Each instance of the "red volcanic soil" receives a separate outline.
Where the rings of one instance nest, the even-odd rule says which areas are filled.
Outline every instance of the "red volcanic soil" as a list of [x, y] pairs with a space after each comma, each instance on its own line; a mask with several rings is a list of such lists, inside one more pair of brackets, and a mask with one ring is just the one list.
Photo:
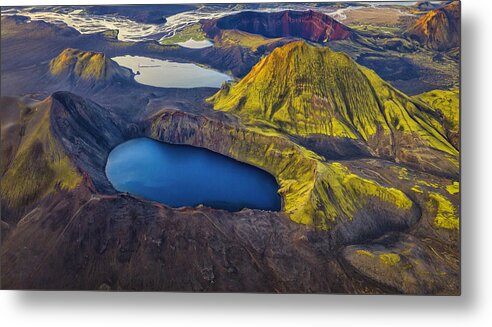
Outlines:
[[447, 50], [459, 46], [460, 42], [460, 3], [456, 1], [444, 7], [430, 11], [419, 19], [407, 32], [410, 36], [431, 49], [440, 50]]
[[253, 12], [250, 11], [224, 17], [217, 20], [209, 21], [203, 23], [205, 32], [213, 37], [221, 29], [235, 29], [254, 34], [260, 34], [266, 37], [274, 38], [281, 37], [300, 37], [313, 42], [321, 43], [333, 40], [344, 40], [350, 38], [354, 33], [354, 31], [325, 14], [313, 11], [294, 11], [289, 10], [285, 11], [269, 13]]

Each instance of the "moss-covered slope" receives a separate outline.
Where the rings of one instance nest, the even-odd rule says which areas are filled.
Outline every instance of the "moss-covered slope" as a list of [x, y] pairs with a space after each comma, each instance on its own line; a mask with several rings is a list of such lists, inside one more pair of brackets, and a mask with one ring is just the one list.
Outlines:
[[77, 50], [76, 49], [69, 48], [64, 50], [55, 58], [50, 63], [50, 72], [53, 76], [70, 78], [74, 82], [92, 82], [94, 83], [102, 81], [127, 80], [131, 77], [131, 72], [127, 69], [120, 66], [115, 62], [110, 59], [103, 53]]
[[5, 171], [2, 177], [2, 199], [8, 207], [19, 207], [27, 205], [58, 189], [72, 190], [81, 182], [82, 178], [65, 153], [62, 147], [52, 133], [50, 115], [51, 103], [52, 99], [48, 98], [44, 101], [35, 105], [26, 113], [22, 115], [20, 141], [9, 167], [5, 167]]
[[448, 138], [455, 147], [459, 149], [459, 134], [460, 125], [459, 123], [460, 119], [459, 115], [460, 105], [460, 95], [458, 89], [453, 89], [451, 90], [434, 90], [414, 96], [414, 98], [424, 102], [442, 118], [440, 122], [445, 131]]
[[216, 110], [231, 112], [241, 117], [247, 125], [266, 125], [290, 134], [306, 138], [322, 134], [331, 138], [356, 140], [367, 144], [376, 156], [394, 159], [424, 168], [432, 156], [439, 155], [445, 158], [444, 164], [432, 169], [457, 173], [457, 160], [458, 152], [435, 126], [440, 126], [437, 115], [422, 102], [416, 101], [392, 87], [371, 70], [357, 64], [345, 54], [332, 51], [327, 48], [312, 46], [302, 41], [291, 43], [275, 50], [255, 66], [248, 75], [235, 85], [226, 85], [209, 100]]

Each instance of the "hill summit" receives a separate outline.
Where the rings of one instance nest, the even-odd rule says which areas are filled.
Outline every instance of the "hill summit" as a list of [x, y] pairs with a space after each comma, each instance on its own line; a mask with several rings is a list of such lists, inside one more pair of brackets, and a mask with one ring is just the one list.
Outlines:
[[122, 80], [128, 80], [131, 76], [131, 72], [127, 69], [120, 66], [115, 62], [109, 58], [103, 53], [79, 50], [70, 48], [64, 50], [55, 58], [49, 63], [50, 71], [53, 76], [69, 78], [72, 82], [93, 82]]
[[[236, 84], [231, 85], [227, 84], [209, 100], [217, 110], [230, 112], [241, 117], [245, 124], [256, 126], [266, 126], [305, 139], [316, 137], [330, 140], [341, 139], [365, 145], [371, 150], [371, 156], [389, 158], [415, 165], [423, 169], [456, 173], [458, 165], [457, 158], [458, 152], [445, 137], [445, 132], [433, 110], [423, 103], [405, 95], [380, 78], [375, 72], [357, 64], [346, 54], [332, 51], [328, 48], [309, 45], [303, 41], [297, 41], [278, 48], [252, 68], [249, 74]], [[437, 156], [443, 160], [438, 163], [434, 160]]]
[[407, 34], [411, 37], [418, 40], [419, 42], [432, 49], [439, 50], [447, 50], [459, 46], [460, 42], [460, 3], [457, 0], [441, 8], [429, 11], [428, 13], [419, 18], [413, 26], [409, 28]]

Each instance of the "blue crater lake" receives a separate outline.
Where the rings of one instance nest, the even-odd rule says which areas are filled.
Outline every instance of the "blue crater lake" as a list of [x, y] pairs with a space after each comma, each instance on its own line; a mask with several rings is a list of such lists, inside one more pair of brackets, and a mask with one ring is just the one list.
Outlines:
[[237, 211], [247, 208], [277, 211], [281, 209], [281, 202], [276, 181], [272, 175], [256, 167], [238, 161], [206, 149], [183, 145], [176, 145], [159, 142], [148, 138], [138, 138], [123, 143], [112, 150], [109, 155], [106, 167], [106, 175], [116, 190], [125, 192], [174, 207], [205, 205], [205, 206], [232, 211]]

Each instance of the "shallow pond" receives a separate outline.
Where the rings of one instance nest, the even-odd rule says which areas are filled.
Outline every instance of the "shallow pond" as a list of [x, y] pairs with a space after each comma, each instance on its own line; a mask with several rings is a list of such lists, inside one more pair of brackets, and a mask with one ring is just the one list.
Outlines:
[[238, 161], [206, 149], [183, 145], [176, 145], [159, 142], [148, 138], [138, 138], [126, 142], [113, 149], [109, 156], [106, 167], [106, 174], [113, 186], [120, 192], [127, 192], [151, 200], [163, 203], [172, 207], [195, 206], [202, 204], [206, 206], [233, 211], [249, 208], [276, 211], [281, 210], [281, 200], [277, 192], [278, 186], [274, 177], [261, 169]]
[[138, 83], [157, 87], [172, 88], [184, 88], [207, 87], [212, 87], [219, 88], [224, 81], [232, 80], [232, 77], [217, 71], [199, 66], [191, 63], [180, 63], [167, 60], [161, 60], [138, 56], [131, 56], [127, 55], [125, 56], [113, 57], [112, 60], [116, 61], [119, 65], [130, 69], [136, 74], [135, 79]]

